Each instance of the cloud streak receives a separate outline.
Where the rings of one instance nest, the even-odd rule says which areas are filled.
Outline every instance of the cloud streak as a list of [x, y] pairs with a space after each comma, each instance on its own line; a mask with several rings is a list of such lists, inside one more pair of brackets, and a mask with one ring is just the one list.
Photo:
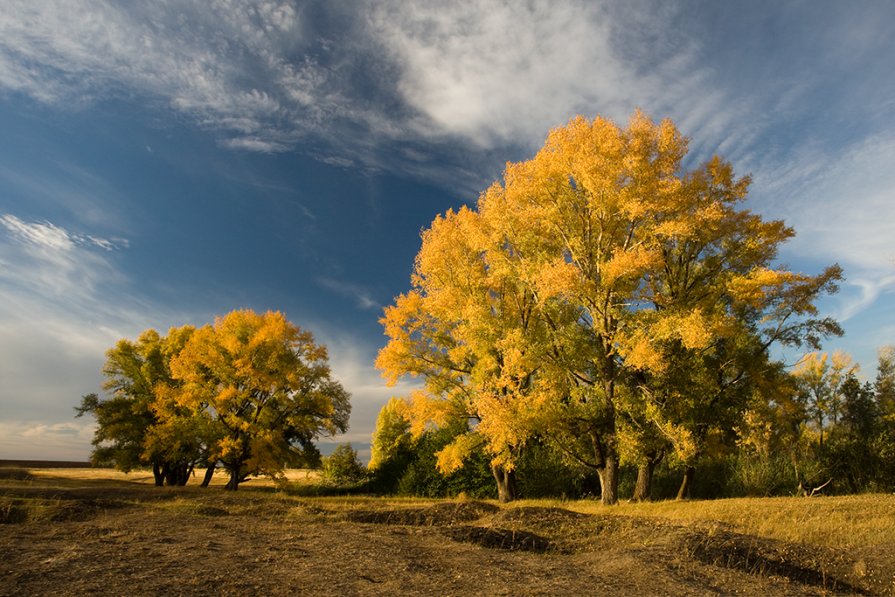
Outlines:
[[[0, 87], [55, 105], [91, 103], [101, 99], [138, 97], [188, 116], [198, 125], [220, 133], [224, 147], [268, 153], [288, 150], [310, 137], [329, 147], [332, 158], [381, 168], [383, 144], [427, 142], [430, 149], [393, 152], [390, 159], [423, 171], [433, 144], [444, 149], [470, 141], [480, 150], [517, 146], [530, 150], [538, 145], [549, 128], [580, 112], [625, 118], [636, 105], [663, 114], [694, 91], [712, 85], [710, 73], [694, 65], [696, 47], [683, 37], [667, 34], [664, 11], [649, 17], [599, 2], [549, 3], [541, 0], [518, 6], [493, 0], [441, 5], [388, 1], [362, 6], [350, 16], [331, 8], [327, 30], [310, 4], [299, 10], [289, 3], [260, 0], [216, 0], [209, 11], [203, 3], [181, 0], [126, 5], [82, 0], [8, 1], [0, 9]], [[726, 99], [722, 93], [698, 93], [699, 102], [688, 101], [686, 125], [695, 133], [728, 131], [731, 119], [717, 109]], [[630, 40], [623, 33], [633, 27], [654, 41]], [[661, 52], [644, 54], [644, 45]]]
[[373, 298], [370, 292], [365, 288], [359, 285], [334, 279], [329, 277], [322, 276], [317, 278], [317, 283], [322, 287], [339, 295], [352, 299], [355, 303], [357, 307], [363, 310], [377, 310], [381, 308], [381, 304]]

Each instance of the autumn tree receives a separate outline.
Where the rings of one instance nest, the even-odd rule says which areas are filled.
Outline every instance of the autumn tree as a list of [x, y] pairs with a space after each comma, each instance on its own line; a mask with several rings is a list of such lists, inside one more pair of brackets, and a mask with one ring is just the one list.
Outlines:
[[312, 334], [292, 324], [279, 312], [256, 313], [250, 310], [240, 310], [216, 319], [215, 324], [198, 328], [171, 364], [172, 375], [181, 384], [171, 403], [190, 412], [201, 413], [215, 429], [216, 438], [211, 448], [212, 458], [220, 461], [231, 476], [226, 488], [234, 490], [250, 475], [265, 474], [277, 477], [293, 457], [296, 450], [312, 448], [312, 440], [322, 433], [334, 434], [346, 430], [350, 411], [349, 395], [331, 375], [326, 348], [315, 343]]
[[883, 416], [889, 416], [895, 418], [895, 346], [885, 346], [878, 351], [878, 358], [877, 373], [874, 384], [874, 387], [877, 398], [878, 406]]
[[[742, 384], [774, 343], [799, 344], [839, 330], [833, 321], [816, 317], [815, 299], [834, 289], [841, 272], [835, 265], [817, 277], [773, 267], [779, 245], [794, 234], [780, 221], [767, 221], [741, 208], [750, 179], [734, 177], [731, 165], [716, 157], [688, 172], [682, 169], [688, 142], [668, 119], [657, 124], [638, 111], [624, 129], [601, 117], [592, 121], [579, 117], [550, 133], [544, 147], [529, 161], [507, 165], [503, 177], [482, 194], [475, 210], [465, 208], [438, 218], [424, 235], [410, 294], [400, 297], [384, 321], [390, 341], [380, 356], [380, 366], [391, 376], [410, 374], [447, 378], [476, 404], [500, 407], [472, 409], [482, 422], [475, 429], [485, 442], [505, 453], [537, 432], [551, 435], [559, 446], [598, 472], [603, 503], [616, 503], [623, 425], [639, 432], [640, 463], [654, 462], [664, 442], [682, 453], [698, 454], [712, 428], [728, 425], [731, 415], [744, 408]], [[396, 355], [413, 356], [418, 366], [401, 365]], [[473, 234], [453, 222], [472, 222]], [[440, 262], [446, 267], [429, 271], [427, 265]], [[478, 397], [496, 396], [501, 400], [479, 402]]]
[[838, 350], [832, 354], [813, 352], [806, 355], [798, 364], [793, 373], [798, 382], [808, 412], [815, 422], [818, 435], [818, 444], [821, 452], [824, 448], [824, 434], [829, 425], [835, 426], [839, 421], [842, 414], [844, 397], [843, 393], [844, 385], [850, 375], [856, 373], [858, 366], [853, 363], [849, 355]]
[[97, 463], [111, 463], [126, 473], [136, 467], [151, 465], [156, 485], [185, 485], [195, 465], [202, 460], [203, 446], [184, 438], [195, 436], [194, 429], [183, 427], [177, 437], [159, 437], [154, 431], [160, 420], [156, 409], [161, 390], [180, 386], [171, 374], [170, 365], [172, 358], [177, 355], [194, 331], [191, 326], [171, 329], [166, 337], [151, 329], [146, 330], [134, 341], [123, 339], [107, 352], [102, 372], [105, 378], [103, 388], [109, 395], [103, 399], [96, 394], [84, 396], [80, 406], [76, 408], [78, 417], [88, 413], [96, 417], [97, 427], [94, 435], [92, 460]]
[[465, 208], [438, 217], [424, 234], [413, 274], [413, 290], [397, 298], [395, 305], [387, 308], [382, 321], [390, 341], [377, 357], [377, 365], [391, 384], [403, 375], [424, 376], [428, 392], [416, 394], [409, 416], [416, 421], [443, 423], [446, 419], [472, 421], [467, 433], [461, 434], [439, 453], [438, 466], [445, 474], [458, 469], [472, 452], [483, 446], [492, 458], [492, 471], [502, 502], [516, 498], [514, 463], [523, 444], [539, 425], [545, 393], [550, 391], [537, 371], [544, 366], [549, 346], [545, 320], [536, 314], [536, 295], [521, 282], [517, 263], [500, 250], [506, 236], [491, 221], [472, 210]]

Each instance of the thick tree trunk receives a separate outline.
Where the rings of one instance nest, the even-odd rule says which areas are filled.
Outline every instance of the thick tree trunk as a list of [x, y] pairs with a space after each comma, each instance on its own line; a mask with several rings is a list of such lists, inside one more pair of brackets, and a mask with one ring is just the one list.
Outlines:
[[692, 491], [692, 486], [694, 481], [695, 471], [695, 467], [691, 466], [687, 466], [685, 470], [681, 485], [677, 494], [676, 499], [681, 500], [690, 498]]
[[503, 503], [509, 502], [515, 500], [517, 496], [517, 492], [515, 476], [515, 471], [507, 471], [504, 467], [496, 465], [492, 465], [491, 470], [497, 485], [499, 501]]
[[179, 463], [181, 462], [169, 463], [167, 462], [162, 464], [162, 472], [167, 486], [183, 486], [187, 483], [189, 475], [189, 467], [187, 463]]
[[603, 466], [598, 468], [601, 492], [601, 503], [604, 505], [615, 505], [618, 501], [618, 463], [617, 458], [613, 455], [604, 456], [603, 462]]
[[164, 485], [165, 478], [159, 466], [158, 462], [153, 462], [153, 473], [155, 486], [160, 487]]
[[203, 480], [200, 487], [206, 488], [208, 487], [215, 471], [216, 462], [209, 462], [207, 466]]
[[664, 457], [664, 450], [646, 454], [646, 460], [638, 466], [638, 473], [633, 495], [631, 500], [636, 502], [651, 501], [651, 490], [654, 471], [655, 467]]
[[230, 490], [234, 491], [238, 490], [238, 487], [241, 480], [238, 467], [230, 471], [230, 477], [225, 487], [226, 490]]
[[638, 502], [651, 501], [651, 485], [655, 464], [649, 460], [638, 465], [638, 472], [634, 492], [632, 496], [632, 501]]

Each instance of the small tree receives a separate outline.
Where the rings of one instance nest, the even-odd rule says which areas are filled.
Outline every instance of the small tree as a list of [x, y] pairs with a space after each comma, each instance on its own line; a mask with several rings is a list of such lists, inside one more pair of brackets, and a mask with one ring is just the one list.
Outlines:
[[194, 331], [192, 325], [173, 329], [164, 337], [152, 329], [145, 330], [135, 341], [123, 339], [107, 352], [103, 372], [105, 379], [103, 387], [110, 395], [104, 399], [94, 393], [84, 396], [76, 411], [78, 417], [90, 413], [96, 418], [97, 426], [93, 441], [94, 449], [91, 459], [96, 463], [109, 463], [126, 472], [140, 466], [152, 466], [156, 485], [185, 485], [195, 464], [203, 459], [204, 445], [198, 440], [196, 428], [182, 421], [177, 436], [157, 434], [157, 428], [160, 421], [157, 409], [162, 394], [178, 387], [179, 383], [172, 377], [170, 366], [172, 358], [178, 354]]
[[824, 447], [824, 435], [828, 426], [838, 424], [843, 412], [843, 387], [847, 379], [857, 371], [858, 367], [847, 353], [837, 351], [832, 354], [812, 352], [806, 355], [793, 372], [799, 383], [803, 399], [816, 425], [819, 436], [818, 447], [822, 453]]
[[366, 473], [366, 469], [360, 461], [356, 449], [355, 451], [349, 442], [338, 446], [331, 455], [323, 458], [322, 472], [325, 480], [337, 484], [354, 484], [364, 479]]
[[250, 475], [264, 474], [277, 477], [295, 456], [294, 452], [310, 445], [314, 438], [323, 433], [333, 434], [347, 430], [350, 409], [349, 395], [331, 375], [326, 348], [315, 343], [312, 334], [293, 325], [279, 312], [256, 313], [250, 310], [240, 310], [216, 319], [214, 325], [198, 329], [171, 364], [173, 377], [183, 385], [177, 389], [177, 404], [191, 412], [199, 413], [214, 424], [216, 438], [211, 448], [212, 458], [221, 462], [231, 476], [226, 488], [233, 490]]

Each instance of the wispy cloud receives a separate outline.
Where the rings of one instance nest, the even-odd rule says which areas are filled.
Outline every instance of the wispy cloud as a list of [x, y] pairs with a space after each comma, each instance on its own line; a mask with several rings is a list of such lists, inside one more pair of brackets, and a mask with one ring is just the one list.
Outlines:
[[760, 172], [756, 178], [755, 195], [762, 212], [773, 217], [780, 217], [795, 228], [797, 235], [785, 248], [783, 258], [819, 263], [839, 262], [844, 267], [846, 279], [837, 316], [844, 320], [850, 319], [874, 303], [885, 290], [895, 287], [895, 243], [893, 239], [893, 223], [895, 219], [895, 171], [890, 167], [895, 161], [895, 127], [847, 146], [835, 152], [816, 147], [794, 152], [789, 158]]
[[12, 214], [2, 214], [0, 220], [0, 341], [0, 419], [8, 423], [41, 420], [50, 426], [73, 417], [72, 408], [83, 394], [98, 390], [101, 381], [100, 370], [105, 351], [121, 337], [132, 337], [149, 322], [164, 326], [183, 322], [136, 296], [130, 288], [130, 280], [121, 272], [117, 260], [128, 243], [123, 239], [110, 239], [86, 232], [75, 232], [49, 221], [25, 221]]
[[63, 301], [70, 304], [95, 295], [99, 287], [118, 277], [115, 269], [104, 253], [127, 246], [126, 239], [108, 239], [89, 234], [74, 233], [49, 222], [26, 222], [11, 214], [5, 214], [0, 217], [0, 232], [6, 232], [0, 239], [0, 279], [7, 288], [17, 288], [47, 300]]
[[12, 237], [21, 241], [52, 252], [54, 251], [71, 252], [78, 246], [94, 246], [109, 251], [121, 248], [125, 248], [130, 244], [126, 239], [116, 238], [108, 239], [86, 234], [79, 234], [71, 233], [60, 227], [46, 221], [27, 223], [10, 214], [5, 214], [0, 217], [0, 223]]
[[381, 306], [380, 302], [376, 301], [368, 290], [360, 285], [335, 279], [330, 277], [325, 277], [321, 276], [316, 279], [317, 284], [322, 287], [335, 293], [353, 300], [360, 309], [368, 310], [379, 309]]
[[[684, 7], [641, 2], [624, 3], [475, 0], [459, 4], [385, 0], [345, 10], [331, 4], [313, 8], [272, 0], [217, 0], [210, 5], [193, 0], [152, 1], [128, 4], [82, 0], [9, 0], [0, 5], [0, 86], [47, 103], [76, 106], [110, 97], [129, 97], [186, 115], [198, 125], [219, 132], [222, 144], [232, 149], [270, 153], [301, 147], [334, 163], [390, 168], [436, 176], [432, 163], [451, 159], [456, 173], [466, 165], [474, 177], [507, 159], [507, 147], [527, 152], [540, 145], [548, 129], [579, 113], [625, 119], [637, 105], [658, 117], [671, 116], [692, 139], [699, 158], [718, 150], [737, 161], [759, 164], [754, 140], [778, 128], [780, 118], [799, 118], [811, 93], [839, 102], [850, 98], [846, 87], [833, 91], [821, 87], [831, 68], [846, 75], [857, 66], [884, 68], [876, 56], [891, 27], [831, 6], [821, 22], [807, 5], [775, 14], [793, 35], [754, 41], [768, 55], [717, 53], [718, 33], [764, 12], [741, 7], [723, 21], [696, 28]], [[891, 83], [882, 82], [867, 110], [879, 110]], [[795, 56], [795, 65], [769, 60], [777, 50]], [[499, 157], [481, 153], [501, 149]], [[451, 152], [461, 142], [466, 152]], [[757, 89], [753, 78], [764, 75]]]
[[[187, 115], [197, 124], [222, 133], [224, 146], [239, 150], [275, 152], [291, 148], [310, 135], [329, 148], [325, 154], [344, 163], [357, 161], [373, 167], [383, 164], [382, 143], [474, 143], [481, 149], [510, 146], [535, 147], [547, 130], [579, 112], [625, 118], [636, 104], [661, 113], [684, 97], [700, 98], [686, 107], [697, 131], [724, 129], [729, 122], [717, 108], [726, 98], [716, 93], [691, 93], [712, 83], [709, 73], [694, 66], [694, 45], [661, 24], [668, 14], [646, 15], [598, 2], [551, 3], [543, 1], [514, 5], [494, 0], [438, 5], [389, 1], [360, 6], [352, 15], [331, 8], [329, 30], [290, 3], [261, 0], [217, 0], [210, 11], [205, 4], [188, 0], [123, 4], [82, 0], [8, 1], [0, 9], [0, 87], [28, 95], [44, 103], [77, 105], [109, 97], [138, 97]], [[425, 162], [396, 150], [389, 158], [426, 171]], [[644, 33], [644, 39], [630, 40], [623, 33], [633, 27]], [[661, 53], [644, 53], [644, 45]]]
[[361, 447], [361, 458], [369, 459], [368, 445], [375, 427], [375, 423], [378, 413], [392, 396], [408, 396], [412, 391], [423, 388], [419, 379], [403, 380], [395, 386], [387, 386], [379, 371], [373, 365], [376, 354], [376, 348], [361, 341], [357, 337], [335, 329], [323, 329], [319, 334], [318, 340], [328, 347], [333, 374], [351, 394], [352, 411], [349, 430], [346, 434], [322, 441], [321, 443], [335, 443], [352, 442], [356, 447]]
[[270, 152], [273, 143], [267, 136], [283, 137], [281, 122], [296, 124], [295, 109], [311, 105], [313, 85], [322, 78], [311, 63], [298, 67], [283, 60], [290, 48], [300, 43], [300, 17], [291, 3], [218, 0], [212, 7], [196, 2], [150, 2], [128, 6], [115, 3], [59, 0], [37, 3], [13, 0], [2, 5], [0, 15], [0, 85], [47, 103], [87, 102], [111, 96], [129, 95], [135, 90], [149, 100], [159, 99], [181, 112], [191, 115], [199, 124], [231, 132], [234, 139], [254, 137], [267, 143], [234, 143], [235, 148]]

